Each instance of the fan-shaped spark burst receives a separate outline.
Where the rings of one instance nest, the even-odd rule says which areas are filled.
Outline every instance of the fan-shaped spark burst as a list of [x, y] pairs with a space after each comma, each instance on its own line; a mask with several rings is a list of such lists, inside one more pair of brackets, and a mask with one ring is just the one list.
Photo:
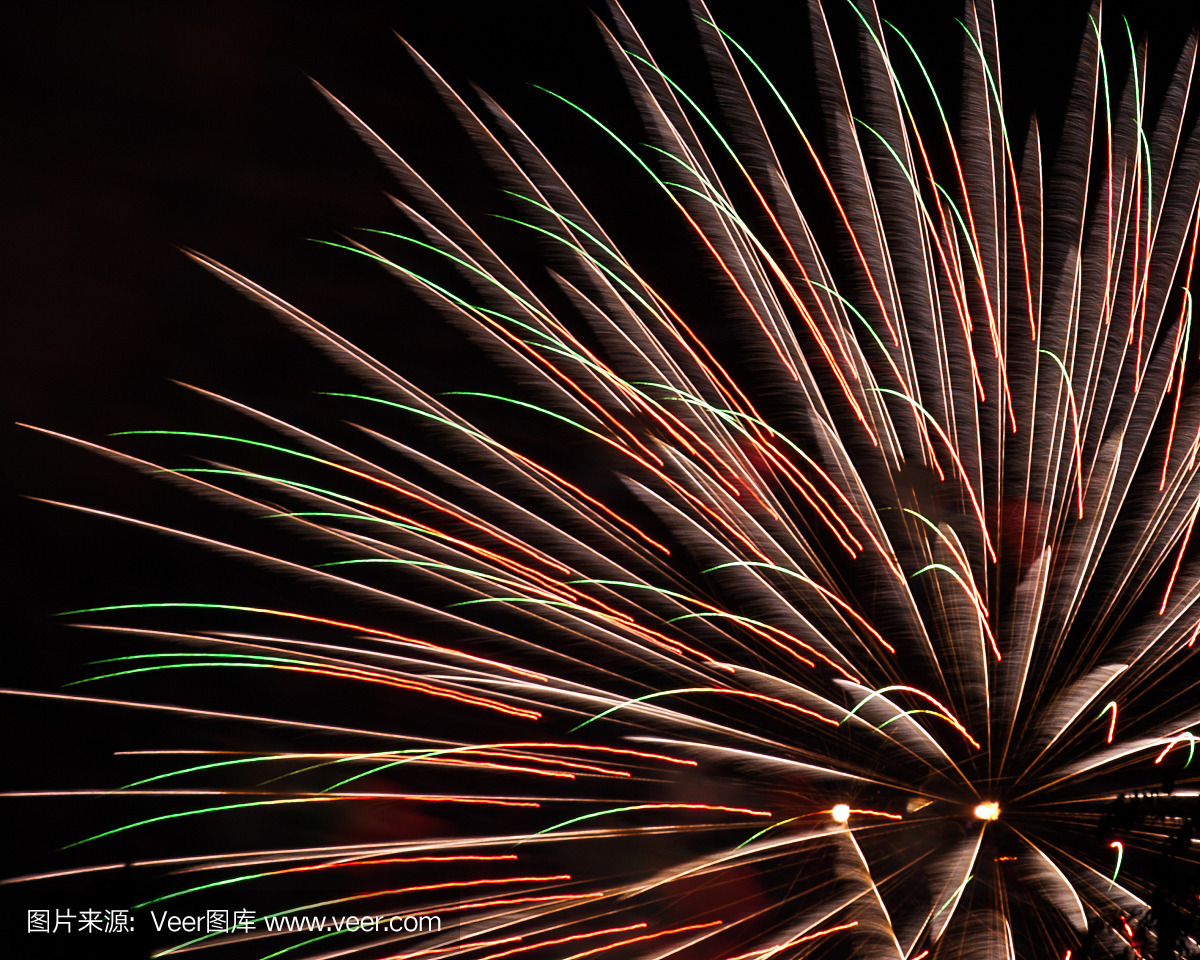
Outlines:
[[[852, 6], [862, 90], [849, 86], [840, 66], [851, 47], [812, 0], [811, 27], [823, 130], [806, 125], [760, 62], [692, 0], [721, 112], [663, 69], [618, 7], [604, 32], [651, 142], [629, 143], [586, 105], [554, 91], [564, 123], [598, 131], [688, 231], [719, 295], [707, 317], [689, 316], [633, 262], [513, 118], [485, 96], [473, 106], [414, 51], [418, 65], [464, 125], [510, 196], [513, 221], [545, 245], [556, 290], [518, 274], [424, 178], [331, 93], [327, 98], [403, 184], [406, 227], [333, 244], [378, 263], [488, 350], [519, 384], [512, 396], [478, 388], [436, 397], [272, 292], [198, 252], [193, 257], [363, 377], [362, 391], [324, 398], [370, 423], [353, 449], [225, 397], [209, 396], [251, 421], [246, 436], [199, 430], [134, 430], [161, 460], [83, 444], [303, 536], [306, 560], [127, 517], [120, 518], [353, 597], [333, 607], [319, 589], [289, 610], [181, 593], [72, 612], [72, 620], [140, 643], [65, 693], [23, 693], [260, 727], [297, 748], [130, 751], [166, 763], [118, 792], [162, 799], [154, 814], [111, 823], [78, 840], [79, 872], [125, 869], [102, 853], [117, 838], [164, 823], [187, 826], [302, 808], [307, 832], [337, 838], [353, 810], [386, 803], [420, 825], [378, 842], [240, 843], [218, 853], [134, 862], [158, 891], [134, 909], [286, 894], [248, 930], [185, 937], [188, 949], [248, 944], [261, 955], [405, 957], [628, 956], [765, 960], [809, 956], [959, 957], [1180, 955], [1200, 948], [1185, 932], [1198, 904], [1166, 888], [1166, 877], [1195, 876], [1197, 678], [1200, 566], [1189, 547], [1200, 505], [1200, 402], [1189, 361], [1200, 141], [1190, 98], [1197, 39], [1191, 37], [1159, 103], [1147, 102], [1148, 48], [1134, 44], [1126, 78], [1112, 64], [1126, 34], [1092, 9], [1056, 156], [1044, 157], [1040, 129], [1011, 130], [1004, 109], [995, 19], [987, 4], [966, 8], [960, 118], [950, 117], [912, 43], [864, 0]], [[389, 720], [331, 722], [313, 703], [260, 702], [232, 712], [105, 697], [106, 684], [171, 683], [179, 675], [283, 677], [336, 698], [386, 696]], [[296, 917], [450, 914], [459, 919], [440, 933], [358, 928], [287, 933]], [[528, 430], [511, 440], [487, 411]], [[736, 351], [713, 334], [729, 327], [743, 338]], [[414, 423], [426, 431], [423, 450], [407, 439]], [[183, 448], [211, 460], [180, 467]], [[177, 629], [191, 615], [209, 629]]]

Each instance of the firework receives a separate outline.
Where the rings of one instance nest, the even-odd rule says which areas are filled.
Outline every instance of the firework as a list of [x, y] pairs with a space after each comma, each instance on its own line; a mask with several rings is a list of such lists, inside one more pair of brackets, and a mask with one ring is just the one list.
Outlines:
[[256, 596], [253, 580], [71, 611], [71, 621], [122, 645], [64, 691], [18, 694], [170, 721], [119, 752], [132, 775], [118, 789], [57, 791], [105, 795], [70, 846], [71, 865], [23, 879], [33, 884], [119, 873], [137, 929], [176, 937], [160, 955], [206, 948], [227, 956], [499, 957], [612, 955], [758, 960], [816, 955], [897, 957], [1186, 955], [1197, 950], [1196, 746], [1200, 568], [1191, 546], [1200, 500], [1200, 407], [1190, 326], [1199, 222], [1200, 138], [1189, 96], [1197, 42], [1191, 37], [1152, 101], [1148, 47], [1092, 9], [1055, 151], [1005, 112], [995, 15], [971, 6], [961, 22], [962, 86], [953, 109], [910, 38], [865, 4], [809, 13], [815, 75], [802, 109], [776, 73], [695, 1], [692, 12], [717, 95], [711, 97], [662, 64], [618, 7], [602, 28], [649, 143], [562, 90], [545, 94], [678, 224], [700, 291], [681, 294], [630, 255], [520, 124], [487, 96], [459, 92], [414, 50], [417, 64], [474, 141], [507, 196], [506, 225], [540, 247], [552, 279], [529, 276], [332, 92], [327, 98], [401, 182], [403, 225], [327, 242], [394, 275], [503, 370], [436, 393], [242, 274], [198, 252], [192, 258], [269, 310], [352, 373], [357, 383], [321, 398], [353, 426], [323, 432], [202, 389], [235, 427], [130, 428], [106, 446], [74, 441], [202, 496], [246, 520], [229, 533], [126, 516], [118, 518], [304, 586]]

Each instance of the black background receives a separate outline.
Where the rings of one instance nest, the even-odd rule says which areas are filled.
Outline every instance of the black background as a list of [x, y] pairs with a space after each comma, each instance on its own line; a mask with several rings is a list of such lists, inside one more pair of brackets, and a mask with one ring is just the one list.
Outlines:
[[[317, 94], [305, 76], [319, 80], [377, 129], [473, 219], [508, 211], [468, 143], [392, 34], [399, 31], [460, 89], [473, 80], [511, 110], [612, 228], [634, 263], [643, 263], [685, 310], [705, 311], [690, 276], [691, 249], [666, 243], [675, 227], [643, 219], [670, 217], [611, 145], [529, 82], [571, 95], [636, 139], [637, 123], [586, 6], [569, 0], [503, 2], [116, 1], [12, 5], [3, 23], [4, 189], [1, 264], [3, 288], [5, 417], [101, 443], [112, 430], [148, 428], [209, 429], [224, 416], [170, 381], [190, 382], [318, 427], [338, 420], [312, 393], [351, 385], [349, 378], [292, 333], [188, 260], [177, 248], [196, 248], [258, 281], [434, 389], [452, 389], [490, 375], [480, 359], [396, 282], [357, 257], [311, 242], [362, 227], [400, 229], [402, 221], [383, 193], [396, 188], [374, 158]], [[232, 563], [121, 525], [29, 501], [31, 495], [187, 524], [191, 502], [154, 481], [57, 440], [4, 426], [13, 495], [6, 500], [5, 579], [11, 589], [1, 659], [7, 687], [48, 690], [84, 675], [100, 641], [62, 627], [52, 614], [77, 607], [207, 593], [229, 581]], [[112, 786], [107, 757], [116, 745], [143, 740], [154, 717], [56, 706], [15, 697], [6, 703], [5, 759], [0, 768], [10, 790]], [[1005, 95], [1017, 134], [1034, 108], [1049, 132], [1056, 126], [1086, 16], [1085, 3], [1021, 1], [1000, 5]], [[750, 47], [802, 106], [811, 81], [804, 5], [744, 1], [712, 6], [722, 26]], [[65, 799], [7, 800], [5, 875], [48, 869], [73, 860], [55, 850], [87, 829], [78, 803]], [[930, 59], [944, 89], [953, 92], [962, 45], [955, 1], [883, 5]], [[626, 6], [655, 52], [692, 87], [704, 83], [685, 2], [646, 0]], [[1152, 61], [1161, 70], [1177, 53], [1191, 16], [1182, 3], [1113, 3], [1105, 12], [1112, 28], [1127, 13], [1136, 38], [1150, 31]], [[533, 248], [511, 240], [512, 259], [532, 276], [540, 270]], [[238, 587], [286, 596], [290, 586], [250, 580]]]

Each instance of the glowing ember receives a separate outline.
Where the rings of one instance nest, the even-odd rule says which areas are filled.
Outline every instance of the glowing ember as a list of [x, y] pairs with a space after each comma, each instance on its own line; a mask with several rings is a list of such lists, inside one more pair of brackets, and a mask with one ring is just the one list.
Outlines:
[[984, 802], [976, 806], [973, 812], [977, 819], [993, 821], [998, 819], [1000, 812], [999, 804], [995, 802]]

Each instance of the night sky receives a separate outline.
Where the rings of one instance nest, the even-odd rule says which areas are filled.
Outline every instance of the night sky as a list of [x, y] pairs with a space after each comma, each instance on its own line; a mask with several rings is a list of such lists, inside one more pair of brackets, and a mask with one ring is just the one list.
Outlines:
[[[191, 383], [336, 435], [344, 413], [313, 393], [354, 387], [353, 379], [268, 315], [189, 260], [178, 248], [199, 250], [258, 281], [434, 390], [456, 389], [497, 375], [398, 282], [360, 258], [318, 243], [362, 227], [403, 230], [404, 221], [384, 194], [397, 189], [376, 160], [311, 86], [309, 75], [343, 100], [484, 228], [541, 285], [537, 250], [488, 215], [512, 213], [467, 140], [393, 35], [400, 32], [462, 91], [474, 81], [513, 113], [596, 209], [631, 255], [687, 309], [702, 315], [709, 306], [691, 274], [694, 255], [672, 224], [644, 222], [653, 194], [612, 145], [531, 82], [570, 95], [637, 140], [637, 122], [586, 5], [568, 0], [511, 3], [222, 0], [49, 2], [8, 7], [3, 25], [4, 183], [2, 254], [6, 417], [103, 444], [108, 433], [132, 428], [236, 429], [237, 419], [171, 381]], [[10, 485], [6, 580], [12, 588], [4, 686], [48, 690], [87, 674], [86, 662], [124, 642], [66, 629], [51, 615], [77, 607], [211, 593], [234, 573], [243, 596], [286, 597], [293, 587], [144, 531], [29, 501], [26, 496], [67, 501], [237, 537], [246, 525], [152, 479], [60, 441], [5, 426]], [[153, 718], [19, 701], [8, 703], [7, 789], [111, 785], [104, 766], [115, 744], [139, 741]], [[1019, 135], [1034, 108], [1050, 131], [1056, 125], [1087, 6], [1076, 1], [1000, 3], [1006, 94]], [[760, 54], [769, 71], [801, 99], [811, 83], [804, 5], [744, 2], [713, 4], [720, 24]], [[16, 801], [6, 820], [14, 847], [5, 874], [53, 868], [72, 859], [54, 849], [80, 834], [71, 800]], [[703, 89], [703, 73], [684, 2], [640, 0], [626, 7], [650, 44], [685, 81]], [[961, 48], [957, 2], [885, 4], [884, 11], [912, 33], [951, 92]], [[1149, 26], [1160, 65], [1174, 60], [1187, 22], [1180, 3], [1128, 3], [1135, 37]], [[184, 445], [121, 447], [170, 460], [189, 455]]]

